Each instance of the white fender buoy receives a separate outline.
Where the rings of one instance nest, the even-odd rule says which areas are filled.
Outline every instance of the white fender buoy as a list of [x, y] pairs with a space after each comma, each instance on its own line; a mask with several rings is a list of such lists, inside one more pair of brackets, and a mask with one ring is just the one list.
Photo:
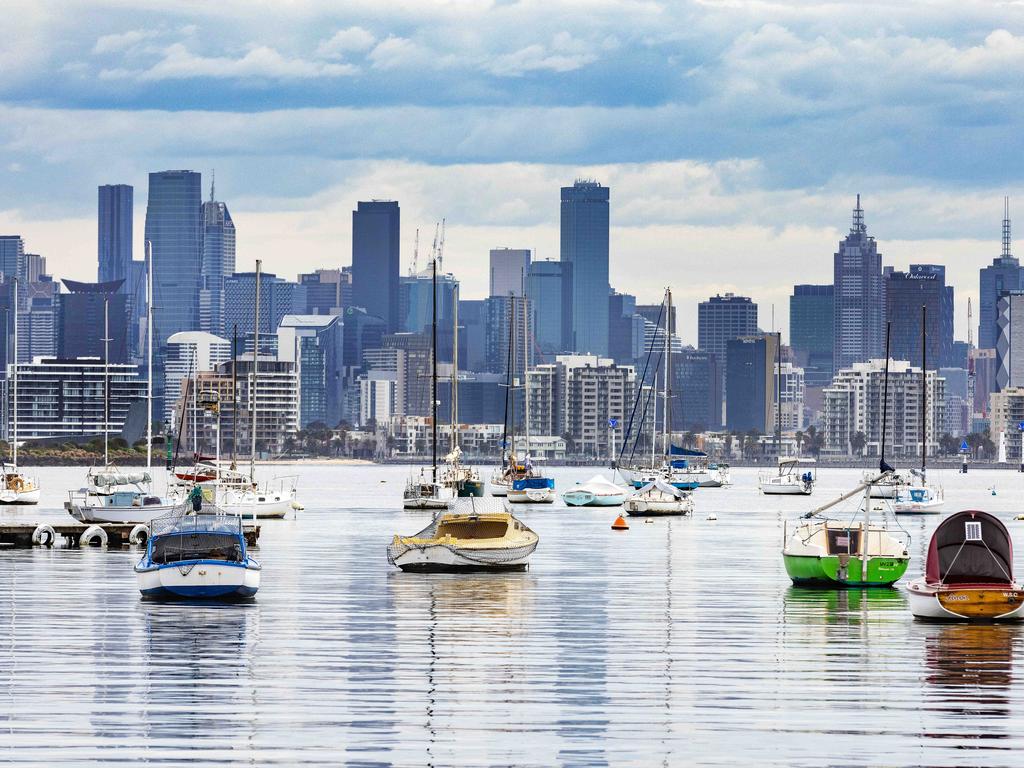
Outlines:
[[304, 507], [300, 502], [292, 500], [290, 507], [295, 511], [303, 511]]
[[646, 518], [644, 521], [645, 524], [653, 524], [653, 522], [654, 522], [652, 518]]
[[129, 535], [129, 543], [134, 546], [144, 546], [147, 542], [149, 537], [148, 528], [145, 524], [137, 524], [131, 531]]
[[79, 544], [80, 547], [96, 545], [103, 547], [107, 547], [108, 541], [108, 536], [105, 530], [101, 527], [97, 525], [91, 525], [80, 535]]
[[717, 520], [717, 515], [714, 513], [709, 513], [706, 518], [706, 520], [712, 521]]
[[52, 526], [45, 524], [40, 524], [34, 530], [32, 536], [32, 544], [51, 547], [56, 543], [56, 533]]

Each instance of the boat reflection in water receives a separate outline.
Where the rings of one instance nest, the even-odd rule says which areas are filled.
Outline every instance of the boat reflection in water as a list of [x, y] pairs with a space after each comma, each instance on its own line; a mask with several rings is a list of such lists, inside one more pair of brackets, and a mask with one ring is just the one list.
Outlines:
[[948, 726], [941, 728], [932, 727], [923, 735], [928, 738], [967, 742], [965, 748], [980, 749], [975, 740], [1008, 739], [1017, 729], [1010, 730], [1008, 722], [1004, 725], [999, 722], [1016, 714], [1011, 704], [1011, 694], [1014, 681], [1013, 658], [1022, 641], [1022, 626], [1007, 624], [929, 624], [921, 626], [924, 634], [925, 698], [927, 709], [941, 714], [943, 720], [948, 717]]

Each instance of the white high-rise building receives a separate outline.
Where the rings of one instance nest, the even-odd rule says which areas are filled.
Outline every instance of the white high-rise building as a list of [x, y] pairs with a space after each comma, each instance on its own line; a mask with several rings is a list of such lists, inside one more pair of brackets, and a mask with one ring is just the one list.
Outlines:
[[163, 419], [173, 427], [175, 406], [181, 396], [185, 379], [196, 379], [200, 373], [213, 371], [218, 364], [231, 359], [231, 343], [224, 339], [202, 331], [186, 331], [171, 335], [167, 342], [166, 362], [164, 370], [165, 390]]
[[[883, 415], [887, 416], [886, 435], [886, 457], [893, 458], [920, 456], [921, 442], [921, 369], [905, 361], [890, 361], [888, 381], [888, 409], [883, 409], [883, 393], [885, 389], [885, 360], [873, 359], [839, 371], [830, 386], [823, 389], [824, 405], [822, 430], [825, 440], [823, 454], [833, 456], [853, 455], [853, 445], [859, 432], [864, 437], [866, 456], [880, 456]], [[934, 371], [927, 371], [926, 388], [928, 403], [928, 418], [926, 424], [926, 438], [929, 455], [935, 455], [945, 422], [945, 380]]]
[[779, 379], [781, 407], [781, 425], [783, 431], [803, 430], [805, 425], [804, 414], [804, 400], [805, 392], [804, 369], [787, 362], [775, 366], [775, 372]]

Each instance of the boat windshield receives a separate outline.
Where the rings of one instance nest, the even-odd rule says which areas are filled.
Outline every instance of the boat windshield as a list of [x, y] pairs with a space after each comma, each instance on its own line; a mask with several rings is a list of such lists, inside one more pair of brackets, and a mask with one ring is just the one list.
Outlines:
[[195, 560], [217, 560], [229, 562], [243, 562], [243, 549], [239, 537], [235, 534], [206, 531], [201, 532], [179, 533], [161, 536], [153, 540], [152, 549], [152, 561], [156, 564], [165, 564]]
[[458, 519], [454, 520], [443, 520], [439, 523], [437, 535], [441, 537], [448, 535], [458, 539], [495, 539], [504, 537], [508, 528], [508, 522], [503, 520]]

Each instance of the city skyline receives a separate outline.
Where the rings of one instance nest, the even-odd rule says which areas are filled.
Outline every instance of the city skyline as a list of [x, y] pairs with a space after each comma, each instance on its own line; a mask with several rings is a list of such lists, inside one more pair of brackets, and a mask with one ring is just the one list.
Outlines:
[[[962, 298], [976, 298], [975, 271], [997, 255], [1001, 196], [1020, 197], [1021, 137], [1014, 129], [1023, 103], [1015, 73], [1023, 56], [1024, 7], [932, 2], [926, 8], [877, 6], [867, 15], [847, 5], [646, 3], [543, 4], [417, 4], [388, 9], [307, 2], [243, 15], [235, 3], [107, 12], [98, 0], [67, 7], [15, 1], [9, 19], [0, 102], [9, 118], [0, 128], [0, 164], [11, 182], [0, 192], [0, 223], [49, 258], [52, 272], [85, 281], [96, 232], [91, 210], [96, 185], [131, 183], [142, 200], [146, 172], [167, 168], [218, 169], [218, 196], [229, 203], [239, 231], [239, 268], [262, 258], [267, 269], [284, 275], [343, 265], [352, 229], [345, 216], [356, 200], [398, 199], [403, 208], [402, 263], [408, 265], [415, 231], [448, 219], [447, 260], [470, 296], [486, 296], [486, 252], [500, 246], [531, 248], [540, 260], [559, 254], [557, 188], [588, 176], [613, 189], [611, 212], [611, 283], [643, 302], [654, 301], [671, 281], [681, 306], [680, 333], [694, 338], [697, 300], [728, 291], [756, 298], [768, 329], [772, 303], [782, 328], [791, 283], [828, 283], [828, 253], [846, 231], [844, 214], [859, 191], [887, 263], [904, 270], [910, 263], [943, 263]], [[957, 337], [964, 338], [966, 301], [957, 301]], [[140, 255], [143, 224], [136, 211], [134, 252]], [[794, 274], [776, 281], [778, 263], [787, 263]], [[639, 256], [648, 259], [651, 270], [629, 269]], [[692, 269], [714, 258], [715, 270]]]

